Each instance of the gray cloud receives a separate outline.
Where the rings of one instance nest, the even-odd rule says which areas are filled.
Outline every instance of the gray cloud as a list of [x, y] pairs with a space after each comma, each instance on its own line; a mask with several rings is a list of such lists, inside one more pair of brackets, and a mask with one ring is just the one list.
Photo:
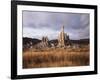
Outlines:
[[65, 29], [64, 29], [66, 33], [68, 33], [71, 39], [80, 39], [89, 38], [89, 25], [90, 27], [89, 23], [90, 25], [89, 20], [90, 22], [89, 18], [89, 14], [85, 14], [73, 13], [67, 13], [51, 12], [44, 12], [28, 11], [23, 11], [23, 36], [30, 37], [39, 38], [46, 35], [47, 33], [47, 35], [50, 39], [57, 38], [58, 33], [59, 34], [61, 27], [62, 26], [64, 25]]

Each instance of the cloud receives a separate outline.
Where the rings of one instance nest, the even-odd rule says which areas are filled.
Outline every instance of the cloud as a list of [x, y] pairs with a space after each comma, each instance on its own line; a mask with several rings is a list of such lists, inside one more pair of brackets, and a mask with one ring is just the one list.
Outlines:
[[85, 14], [73, 13], [67, 13], [51, 12], [44, 12], [28, 11], [23, 11], [23, 36], [26, 37], [24, 36], [35, 38], [41, 38], [43, 36], [47, 36], [51, 39], [57, 38], [58, 35], [60, 31], [62, 26], [64, 25], [64, 31], [69, 35], [71, 39], [80, 39], [89, 38], [89, 25], [90, 27], [89, 23], [90, 25], [89, 20], [90, 22], [89, 18], [89, 14]]
[[50, 29], [46, 28], [42, 28], [42, 30], [38, 28], [36, 29], [34, 29], [26, 27], [24, 28], [23, 29], [23, 37], [28, 37], [35, 38], [42, 39], [42, 36], [48, 36], [49, 39], [54, 39], [58, 37], [58, 33], [60, 32]]

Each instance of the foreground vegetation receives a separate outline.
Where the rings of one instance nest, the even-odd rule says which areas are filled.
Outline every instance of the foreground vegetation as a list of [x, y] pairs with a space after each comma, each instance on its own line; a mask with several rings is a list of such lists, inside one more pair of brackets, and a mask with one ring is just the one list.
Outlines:
[[29, 50], [24, 52], [23, 55], [23, 68], [36, 68], [51, 67], [63, 67], [67, 66], [65, 67], [70, 66], [82, 66], [89, 65], [89, 47], [85, 47], [83, 48], [79, 48], [75, 49], [71, 48], [66, 49], [62, 48], [50, 48], [38, 50], [34, 49]]

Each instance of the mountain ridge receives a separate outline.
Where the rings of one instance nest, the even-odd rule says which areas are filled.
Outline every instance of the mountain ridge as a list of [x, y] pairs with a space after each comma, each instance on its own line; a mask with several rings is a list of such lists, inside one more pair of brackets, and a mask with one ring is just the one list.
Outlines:
[[[35, 38], [33, 38], [23, 37], [23, 44], [26, 44], [32, 42], [33, 46], [34, 45], [42, 41], [42, 40]], [[89, 43], [89, 39], [82, 39], [78, 40], [71, 40], [70, 39], [71, 43], [82, 44], [83, 43], [84, 44], [88, 44]], [[58, 43], [58, 40], [57, 39], [53, 39], [48, 41], [51, 43]]]

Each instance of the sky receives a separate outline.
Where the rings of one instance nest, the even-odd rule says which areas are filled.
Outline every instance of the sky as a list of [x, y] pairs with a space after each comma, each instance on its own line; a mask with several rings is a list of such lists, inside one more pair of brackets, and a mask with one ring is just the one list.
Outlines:
[[22, 22], [23, 26], [23, 37], [35, 38], [42, 39], [42, 36], [46, 36], [49, 37], [47, 38], [51, 40], [54, 39], [58, 39], [58, 36], [61, 30], [61, 27], [64, 26], [64, 32], [68, 34], [66, 35], [69, 35], [69, 38], [73, 40], [85, 39], [89, 38], [90, 32], [89, 33], [90, 27], [89, 29], [90, 25], [90, 19], [89, 14], [85, 13], [75, 13], [59, 12], [51, 12], [35, 11], [23, 11], [23, 24]]

